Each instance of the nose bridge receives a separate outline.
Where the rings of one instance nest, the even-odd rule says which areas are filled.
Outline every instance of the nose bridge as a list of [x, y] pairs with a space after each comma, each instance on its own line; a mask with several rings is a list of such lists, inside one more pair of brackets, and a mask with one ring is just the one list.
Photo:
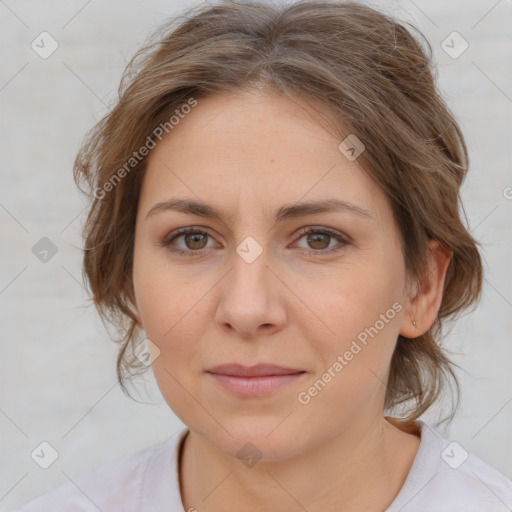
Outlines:
[[244, 299], [244, 293], [251, 292], [255, 294], [263, 291], [268, 292], [269, 288], [268, 276], [269, 272], [267, 265], [270, 263], [268, 245], [266, 240], [262, 240], [265, 235], [263, 234], [257, 238], [252, 236], [246, 236], [236, 247], [232, 259], [232, 273], [231, 277], [232, 285], [236, 287], [235, 291], [240, 290], [240, 299]]
[[275, 294], [277, 290], [272, 282], [275, 278], [267, 266], [271, 266], [269, 251], [254, 237], [246, 237], [238, 245], [232, 254], [230, 264], [231, 269], [221, 288], [221, 296], [218, 304], [217, 321], [224, 325], [228, 324], [240, 333], [245, 335], [254, 334], [260, 325], [266, 324], [275, 325], [281, 322], [279, 312], [280, 308], [276, 302]]

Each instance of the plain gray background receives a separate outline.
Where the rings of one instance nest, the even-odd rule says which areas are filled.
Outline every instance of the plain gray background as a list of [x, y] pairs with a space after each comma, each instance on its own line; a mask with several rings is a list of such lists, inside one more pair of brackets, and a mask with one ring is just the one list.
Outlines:
[[[129, 400], [121, 392], [115, 377], [116, 346], [112, 343], [92, 307], [88, 307], [81, 279], [81, 230], [85, 203], [72, 180], [72, 162], [85, 132], [102, 117], [115, 94], [125, 62], [159, 23], [193, 3], [189, 1], [26, 1], [0, 0], [0, 36], [3, 49], [0, 68], [1, 156], [0, 220], [2, 233], [0, 277], [1, 346], [0, 445], [0, 510], [10, 510], [83, 472], [163, 440], [183, 426], [163, 400], [150, 371], [139, 382], [140, 403]], [[380, 9], [416, 24], [431, 41], [438, 67], [440, 87], [462, 127], [470, 150], [471, 170], [462, 192], [469, 227], [476, 238], [485, 244], [484, 253], [486, 276], [483, 298], [477, 310], [461, 319], [453, 328], [447, 342], [463, 370], [458, 372], [462, 389], [462, 405], [455, 420], [442, 433], [512, 477], [512, 378], [511, 365], [512, 293], [510, 265], [512, 244], [511, 112], [512, 108], [512, 1], [398, 0], [372, 3]], [[31, 459], [30, 453], [45, 440], [57, 450], [59, 458], [45, 471]], [[30, 45], [45, 30], [58, 42], [57, 51], [43, 59]], [[44, 236], [51, 240], [57, 251], [46, 263], [37, 258], [32, 249]], [[452, 32], [457, 31], [469, 46], [457, 59], [447, 54], [441, 44], [447, 38], [454, 54], [466, 43]]]

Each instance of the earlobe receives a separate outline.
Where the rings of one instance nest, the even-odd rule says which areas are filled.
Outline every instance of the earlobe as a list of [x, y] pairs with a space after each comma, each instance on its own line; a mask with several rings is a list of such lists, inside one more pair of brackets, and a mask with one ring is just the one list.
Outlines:
[[130, 300], [129, 307], [129, 308], [137, 322], [138, 326], [142, 329], [144, 329], [144, 328], [141, 316], [139, 310], [136, 305], [134, 305]]
[[444, 287], [447, 271], [453, 252], [442, 247], [440, 243], [436, 240], [430, 240], [428, 244], [428, 270], [424, 276], [417, 284], [417, 292], [410, 300], [408, 311], [404, 318], [404, 322], [400, 331], [401, 335], [408, 338], [415, 338], [420, 336], [426, 332], [431, 328], [435, 321], [442, 303]]
[[134, 315], [137, 321], [137, 323], [142, 330], [143, 328], [142, 320], [139, 313], [138, 312], [134, 312]]

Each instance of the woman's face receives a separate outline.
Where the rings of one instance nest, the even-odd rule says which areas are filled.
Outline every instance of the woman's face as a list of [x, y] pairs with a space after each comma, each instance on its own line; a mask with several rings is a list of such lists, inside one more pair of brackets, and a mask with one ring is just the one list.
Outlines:
[[[218, 95], [200, 101], [151, 152], [139, 202], [136, 229], [133, 273], [137, 312], [147, 337], [161, 352], [152, 364], [155, 377], [166, 402], [186, 425], [227, 455], [237, 457], [248, 441], [257, 447], [263, 459], [278, 460], [302, 453], [365, 421], [382, 418], [387, 372], [397, 337], [409, 324], [404, 261], [390, 205], [378, 186], [364, 173], [357, 160], [350, 160], [338, 148], [341, 141], [326, 132], [292, 100], [277, 95], [236, 93]], [[249, 382], [215, 376], [208, 371], [221, 364], [255, 365], [272, 364], [303, 373], [273, 379], [281, 385], [265, 390], [262, 378], [252, 391], [240, 392], [224, 386], [222, 382]], [[189, 212], [172, 209], [167, 202], [177, 200], [201, 204]], [[328, 208], [336, 201], [349, 203], [358, 209]], [[328, 207], [300, 209], [302, 205], [329, 201]], [[204, 215], [214, 209], [221, 218]], [[186, 227], [191, 233], [176, 233]]]

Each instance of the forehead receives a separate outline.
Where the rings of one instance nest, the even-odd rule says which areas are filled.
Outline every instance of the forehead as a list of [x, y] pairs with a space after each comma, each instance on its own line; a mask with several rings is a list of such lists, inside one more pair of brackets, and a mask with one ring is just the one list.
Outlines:
[[321, 126], [307, 102], [277, 94], [256, 92], [220, 93], [201, 100], [150, 153], [139, 206], [147, 212], [156, 202], [185, 197], [212, 204], [226, 213], [226, 221], [245, 210], [257, 209], [272, 215], [282, 204], [331, 198], [348, 201], [374, 213], [375, 218], [381, 217], [389, 207], [383, 194], [376, 184], [356, 161], [349, 161], [338, 149], [341, 139]]

